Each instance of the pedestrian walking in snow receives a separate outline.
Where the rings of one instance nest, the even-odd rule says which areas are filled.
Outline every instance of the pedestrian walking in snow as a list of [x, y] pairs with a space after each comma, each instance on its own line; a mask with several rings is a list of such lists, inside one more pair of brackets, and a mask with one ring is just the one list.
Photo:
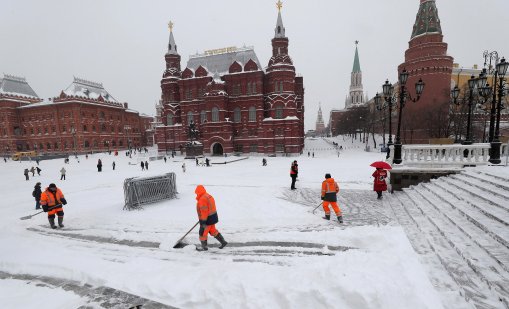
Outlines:
[[185, 161], [182, 165], [183, 174], [184, 173], [186, 172], [186, 168]]
[[97, 167], [98, 171], [98, 172], [102, 172], [102, 163], [101, 159], [98, 159]]
[[325, 212], [325, 217], [323, 218], [330, 221], [330, 211], [329, 204], [333, 209], [339, 222], [339, 223], [343, 223], [341, 210], [337, 203], [337, 195], [339, 191], [339, 187], [336, 181], [331, 176], [329, 173], [325, 174], [325, 179], [322, 183], [321, 192], [321, 199], [323, 202], [323, 208]]
[[42, 171], [37, 165], [36, 169], [38, 176], [40, 176], [40, 172]]
[[41, 183], [39, 182], [37, 182], [32, 193], [32, 195], [35, 199], [36, 203], [35, 209], [37, 210], [40, 209], [40, 200], [42, 192], [41, 187]]
[[30, 170], [31, 174], [32, 172], [32, 177], [36, 176], [35, 175], [35, 168], [33, 165]]
[[316, 157], [315, 156], [314, 152], [312, 152], [312, 158]]
[[164, 158], [164, 162], [166, 163], [167, 162], [167, 158], [165, 156]]
[[64, 213], [63, 210], [63, 205], [68, 204], [61, 190], [52, 182], [41, 195], [40, 203], [42, 207], [44, 212], [48, 212], [48, 220], [50, 224], [51, 228], [56, 229], [55, 220], [55, 213], [58, 217], [58, 223], [59, 227], [64, 227], [63, 222]]
[[308, 157], [310, 157], [310, 152], [308, 151], [307, 155], [308, 153]]
[[149, 165], [148, 161], [145, 161], [145, 169], [148, 170]]
[[5, 163], [7, 163], [7, 159], [5, 157], [3, 158]]
[[28, 168], [25, 168], [24, 173], [25, 177], [28, 182], [29, 179], [29, 172]]
[[88, 154], [86, 154], [86, 159], [88, 159]]
[[375, 172], [371, 176], [374, 177], [374, 188], [373, 190], [377, 192], [377, 199], [382, 199], [382, 192], [387, 190], [387, 186], [386, 179], [388, 174], [387, 171], [382, 168], [377, 168]]
[[291, 190], [295, 190], [296, 189], [295, 184], [298, 174], [298, 167], [297, 160], [294, 160], [291, 165], [290, 176], [292, 180], [291, 186]]
[[113, 170], [115, 170], [116, 163], [114, 162], [116, 161], [113, 161], [112, 166]]
[[218, 218], [215, 201], [213, 197], [208, 193], [206, 191], [203, 185], [198, 185], [195, 190], [196, 198], [197, 202], [196, 206], [200, 225], [199, 234], [199, 239], [201, 243], [201, 247], [196, 250], [203, 251], [209, 250], [208, 249], [207, 239], [209, 234], [216, 238], [221, 244], [219, 248], [222, 249], [228, 244], [220, 233], [215, 226], [218, 222]]
[[141, 164], [141, 168], [143, 172], [145, 169], [145, 164], [142, 160], [140, 166]]
[[264, 157], [262, 160], [262, 166], [267, 166], [267, 161]]
[[195, 158], [196, 166], [199, 166], [199, 163], [198, 158]]
[[208, 168], [210, 165], [210, 161], [207, 157], [205, 160], [205, 163]]
[[62, 167], [60, 171], [61, 175], [60, 181], [61, 180], [65, 180], [66, 178], [66, 171], [64, 167]]
[[39, 161], [41, 160], [37, 159], [36, 160], [36, 164], [39, 165]]

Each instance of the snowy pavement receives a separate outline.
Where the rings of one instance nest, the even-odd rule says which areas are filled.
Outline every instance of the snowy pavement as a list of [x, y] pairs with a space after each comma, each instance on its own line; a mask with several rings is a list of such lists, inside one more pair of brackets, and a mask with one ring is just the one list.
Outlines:
[[[472, 308], [472, 302], [466, 300], [460, 286], [454, 282], [443, 266], [426, 262], [415, 245], [416, 241], [427, 241], [413, 235], [403, 219], [396, 216], [388, 195], [380, 202], [372, 191], [371, 162], [383, 159], [382, 154], [363, 152], [363, 145], [340, 139], [335, 140], [345, 148], [339, 156], [330, 144], [321, 139], [307, 141], [304, 156], [268, 158], [268, 166], [261, 167], [262, 157], [254, 157], [227, 164], [214, 164], [210, 167], [196, 166], [193, 160], [186, 160], [186, 173], [181, 168], [183, 157], [168, 160], [150, 161], [149, 171], [141, 171], [136, 159], [97, 154], [66, 164], [67, 180], [59, 181], [59, 170], [64, 165], [61, 159], [41, 162], [42, 176], [24, 180], [23, 169], [35, 164], [10, 162], [0, 165], [2, 196], [0, 227], [0, 300], [8, 300], [12, 308], [127, 308], [145, 300], [144, 308], [157, 303], [179, 308]], [[224, 249], [218, 249], [214, 238], [208, 238], [212, 248], [207, 252], [197, 252], [192, 245], [179, 249], [172, 248], [176, 241], [197, 221], [194, 190], [197, 184], [202, 184], [215, 197], [220, 221], [216, 226], [230, 244]], [[141, 211], [124, 211], [122, 183], [126, 177], [156, 175], [174, 171], [177, 176], [178, 198], [147, 206]], [[41, 181], [44, 187], [53, 181], [62, 189], [69, 203], [64, 207], [66, 228], [49, 230], [45, 213], [24, 221], [18, 219], [35, 212], [31, 192], [36, 181]], [[313, 215], [312, 211], [320, 202], [320, 186], [325, 173], [331, 173], [340, 185], [339, 203], [343, 212], [345, 223], [341, 225], [335, 221], [324, 221], [321, 206]], [[289, 164], [295, 159], [299, 161], [299, 178], [295, 192], [290, 190]], [[109, 304], [97, 296], [106, 288], [116, 295]], [[190, 244], [199, 244], [196, 229], [184, 240]], [[95, 166], [99, 157], [103, 162], [103, 173], [98, 173]], [[211, 158], [213, 162], [224, 162], [224, 158]], [[111, 170], [112, 160], [116, 160], [116, 171]], [[77, 288], [61, 289], [63, 283]], [[316, 153], [314, 158], [306, 156], [308, 151]], [[51, 278], [55, 284], [37, 278]]]

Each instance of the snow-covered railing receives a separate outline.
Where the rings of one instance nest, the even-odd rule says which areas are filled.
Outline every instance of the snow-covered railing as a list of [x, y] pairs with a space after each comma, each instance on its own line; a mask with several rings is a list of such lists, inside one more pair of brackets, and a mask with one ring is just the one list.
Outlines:
[[175, 173], [168, 173], [161, 176], [127, 178], [124, 182], [124, 195], [125, 203], [124, 210], [141, 209], [144, 204], [154, 203], [162, 200], [175, 198], [177, 193], [176, 184], [176, 177]]
[[[490, 145], [489, 143], [477, 143], [479, 144], [465, 145], [458, 144], [448, 145], [403, 145], [401, 154], [402, 160], [402, 165], [439, 165], [443, 166], [454, 165], [479, 165], [488, 164]], [[390, 162], [393, 162], [394, 150], [394, 146], [390, 145]]]

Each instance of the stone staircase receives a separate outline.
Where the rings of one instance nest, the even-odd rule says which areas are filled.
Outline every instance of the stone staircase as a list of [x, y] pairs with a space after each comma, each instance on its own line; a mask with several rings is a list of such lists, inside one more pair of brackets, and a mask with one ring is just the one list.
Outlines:
[[500, 176], [484, 169], [471, 169], [461, 173], [441, 178], [406, 189], [402, 192], [397, 192], [384, 201], [392, 207], [396, 217], [405, 230], [416, 252], [420, 254], [423, 265], [428, 268], [430, 279], [443, 298], [445, 307], [457, 306], [457, 293], [466, 300], [465, 308], [509, 308], [509, 177]]

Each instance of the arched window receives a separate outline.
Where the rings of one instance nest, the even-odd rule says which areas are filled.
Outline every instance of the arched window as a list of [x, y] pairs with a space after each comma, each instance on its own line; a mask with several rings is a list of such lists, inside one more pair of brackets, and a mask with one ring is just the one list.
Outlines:
[[279, 92], [282, 93], [283, 91], [283, 83], [281, 80], [280, 85], [280, 87]]
[[205, 110], [202, 110], [200, 113], [200, 123], [202, 123], [202, 124], [206, 122], [207, 118], [206, 120], [206, 114]]
[[84, 146], [85, 148], [89, 148], [90, 146], [89, 142], [86, 140], [85, 139]]
[[283, 106], [281, 105], [277, 105], [275, 108], [275, 119], [282, 119], [283, 117]]
[[99, 114], [99, 119], [104, 119], [105, 117], [104, 111], [103, 113], [102, 110]]
[[239, 107], [236, 107], [234, 110], [234, 121], [235, 123], [239, 123], [241, 120], [241, 111]]
[[191, 112], [190, 110], [187, 114], [187, 121], [188, 125], [192, 122], [194, 121], [193, 116], [192, 110]]
[[169, 126], [173, 125], [173, 114], [168, 114], [167, 117], [167, 125]]
[[51, 149], [51, 144], [48, 142], [46, 146], [48, 147], [46, 147], [48, 150]]
[[256, 120], [256, 108], [255, 106], [251, 106], [250, 108], [249, 106], [249, 122], [255, 122]]
[[251, 85], [251, 92], [252, 94], [256, 94], [257, 90], [256, 87], [256, 82], [253, 82]]
[[212, 114], [212, 122], [219, 122], [219, 111], [217, 107], [213, 107], [211, 112]]

